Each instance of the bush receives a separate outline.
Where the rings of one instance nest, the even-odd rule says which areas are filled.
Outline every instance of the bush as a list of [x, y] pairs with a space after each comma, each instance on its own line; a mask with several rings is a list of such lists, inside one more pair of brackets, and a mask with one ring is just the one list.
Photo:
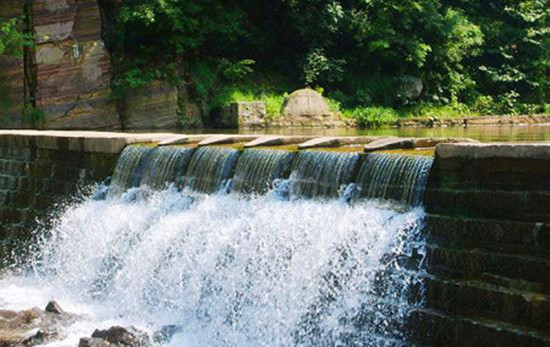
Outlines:
[[378, 126], [390, 124], [396, 121], [400, 118], [399, 113], [395, 110], [391, 108], [383, 107], [366, 107], [362, 108], [357, 108], [350, 111], [343, 112], [345, 116], [352, 118], [356, 120], [359, 127]]

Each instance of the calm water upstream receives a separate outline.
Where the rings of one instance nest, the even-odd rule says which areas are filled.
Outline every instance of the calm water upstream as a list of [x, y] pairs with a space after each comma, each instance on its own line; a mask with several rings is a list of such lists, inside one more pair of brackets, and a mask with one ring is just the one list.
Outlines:
[[451, 127], [427, 128], [423, 127], [407, 128], [400, 128], [356, 129], [320, 129], [316, 128], [310, 129], [265, 129], [249, 130], [223, 129], [210, 129], [190, 130], [178, 131], [186, 133], [230, 133], [253, 134], [307, 135], [334, 136], [388, 136], [411, 137], [466, 137], [478, 140], [484, 142], [495, 142], [510, 141], [514, 142], [535, 141], [550, 141], [550, 124], [534, 124], [530, 125], [503, 125], [485, 126]]

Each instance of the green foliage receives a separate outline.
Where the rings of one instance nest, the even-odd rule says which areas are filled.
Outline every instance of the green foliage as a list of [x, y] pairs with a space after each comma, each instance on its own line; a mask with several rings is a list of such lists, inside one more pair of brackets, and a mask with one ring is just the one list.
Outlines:
[[357, 108], [350, 111], [344, 113], [345, 116], [356, 120], [359, 127], [378, 126], [390, 124], [398, 120], [400, 117], [398, 112], [392, 108], [382, 107], [366, 107], [362, 108]]
[[227, 80], [232, 82], [242, 80], [254, 71], [251, 66], [255, 64], [255, 60], [247, 59], [241, 60], [235, 63], [230, 62], [228, 59], [223, 59], [220, 64], [220, 69], [221, 67], [223, 77]]
[[32, 46], [34, 43], [32, 34], [24, 33], [20, 28], [20, 20], [17, 18], [13, 18], [4, 22], [0, 22], [0, 55], [14, 56], [19, 57], [23, 57], [23, 51], [24, 47], [28, 46]]
[[[191, 88], [191, 98], [199, 101], [205, 111], [214, 115], [222, 107], [233, 101], [260, 100], [266, 102], [270, 117], [279, 114], [284, 99], [283, 94], [305, 85], [321, 86], [332, 110], [356, 118], [363, 125], [387, 124], [398, 117], [419, 116], [448, 117], [462, 115], [518, 114], [548, 112], [546, 105], [550, 97], [550, 0], [349, 0], [290, 0], [280, 1], [258, 0], [128, 0], [120, 3], [113, 21], [115, 29], [106, 41], [117, 62], [115, 83], [120, 89], [138, 87], [154, 79], [166, 79], [177, 85], [185, 84]], [[410, 96], [402, 92], [402, 79], [407, 76], [420, 79], [423, 85], [420, 96]]]
[[28, 124], [34, 127], [38, 127], [43, 123], [44, 119], [44, 111], [39, 108], [31, 106], [33, 105], [26, 104], [23, 108], [22, 113], [24, 121]]
[[279, 94], [272, 92], [262, 93], [255, 92], [247, 87], [239, 86], [233, 87], [229, 86], [220, 91], [214, 99], [210, 106], [212, 109], [221, 108], [229, 105], [234, 102], [242, 102], [261, 101], [266, 104], [266, 108], [267, 116], [272, 119], [276, 118], [280, 116], [285, 99], [287, 95], [285, 94]]

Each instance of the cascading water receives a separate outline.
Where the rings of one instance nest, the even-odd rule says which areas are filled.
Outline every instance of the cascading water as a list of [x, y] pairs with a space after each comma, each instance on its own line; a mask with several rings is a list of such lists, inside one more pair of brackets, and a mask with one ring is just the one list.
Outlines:
[[283, 177], [286, 171], [288, 171], [295, 153], [281, 150], [266, 150], [250, 149], [244, 151], [241, 155], [236, 166], [235, 173], [233, 180], [233, 190], [243, 193], [264, 193], [272, 189], [272, 185], [274, 181]]
[[191, 159], [184, 181], [184, 185], [196, 191], [206, 193], [213, 193], [217, 191], [230, 179], [236, 164], [240, 152], [234, 149], [222, 148], [203, 147], [196, 150]]
[[158, 147], [151, 150], [153, 151], [148, 157], [141, 175], [140, 185], [145, 185], [154, 189], [161, 189], [165, 188], [167, 184], [180, 181], [186, 170], [194, 150], [193, 148], [179, 147]]
[[316, 151], [304, 151], [298, 153], [293, 163], [290, 178], [290, 192], [293, 197], [338, 197], [341, 189], [350, 183], [353, 177], [354, 170], [358, 162], [359, 155], [355, 153], [321, 152]]
[[116, 189], [124, 190], [131, 187], [139, 186], [139, 184], [144, 166], [145, 159], [152, 153], [152, 147], [142, 146], [137, 145], [135, 146], [129, 146], [124, 149], [120, 156], [115, 169], [112, 180], [112, 186], [118, 188]]
[[355, 198], [378, 199], [392, 200], [414, 206], [420, 205], [422, 196], [428, 175], [433, 162], [433, 157], [405, 155], [385, 154], [369, 154], [363, 163], [359, 171], [355, 193]]
[[[363, 199], [348, 203], [341, 199], [300, 199], [296, 196], [336, 196], [341, 186], [352, 181], [359, 156], [352, 154], [300, 152], [292, 165], [296, 194], [290, 201], [273, 191], [265, 195], [205, 194], [196, 191], [216, 192], [230, 176], [239, 152], [220, 148], [199, 148], [194, 152], [185, 174], [187, 185], [181, 190], [174, 186], [161, 190], [150, 190], [150, 183], [126, 192], [112, 193], [104, 200], [87, 199], [61, 211], [52, 228], [44, 231], [36, 257], [25, 263], [26, 275], [14, 275], [0, 279], [0, 307], [17, 309], [43, 305], [54, 296], [67, 311], [85, 314], [81, 320], [67, 328], [67, 338], [56, 345], [74, 346], [82, 336], [89, 336], [93, 329], [133, 325], [150, 333], [166, 325], [177, 325], [178, 333], [165, 346], [400, 345], [406, 340], [404, 329], [407, 314], [414, 306], [418, 264], [423, 245], [419, 233], [424, 213], [420, 207], [396, 211], [389, 205]], [[279, 165], [286, 160], [284, 153], [259, 153], [247, 150], [241, 156], [235, 172], [235, 190], [242, 192], [265, 188], [264, 183], [279, 175]], [[140, 149], [129, 147], [121, 157], [114, 176], [121, 175], [122, 167], [137, 171], [112, 180], [129, 188], [128, 177], [153, 175], [163, 172], [146, 169], [156, 154], [151, 154], [145, 159]], [[172, 164], [187, 155], [163, 149], [157, 155], [172, 157], [159, 160], [171, 174], [157, 182], [173, 177], [172, 168], [184, 170], [185, 165]], [[412, 185], [423, 182], [410, 179]]]

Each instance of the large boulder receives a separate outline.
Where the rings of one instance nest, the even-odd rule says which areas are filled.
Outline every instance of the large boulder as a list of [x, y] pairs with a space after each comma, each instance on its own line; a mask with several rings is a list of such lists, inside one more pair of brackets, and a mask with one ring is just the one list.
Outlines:
[[404, 75], [397, 78], [397, 97], [402, 100], [414, 100], [419, 98], [424, 88], [423, 82], [420, 78], [408, 75]]
[[328, 105], [320, 93], [310, 89], [302, 89], [294, 92], [287, 97], [283, 106], [282, 115], [284, 116], [277, 119], [269, 125], [277, 127], [346, 127], [346, 123], [341, 120], [338, 115], [332, 114]]
[[318, 120], [331, 117], [331, 113], [328, 105], [321, 94], [311, 89], [302, 89], [294, 92], [288, 96], [283, 107], [283, 115], [288, 118], [293, 119], [310, 118]]

